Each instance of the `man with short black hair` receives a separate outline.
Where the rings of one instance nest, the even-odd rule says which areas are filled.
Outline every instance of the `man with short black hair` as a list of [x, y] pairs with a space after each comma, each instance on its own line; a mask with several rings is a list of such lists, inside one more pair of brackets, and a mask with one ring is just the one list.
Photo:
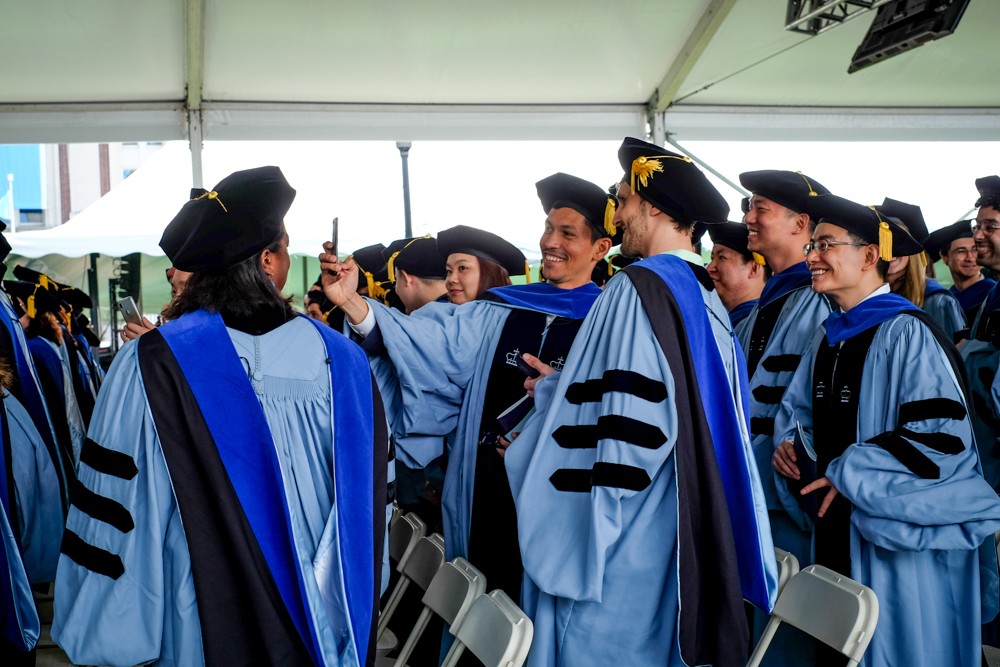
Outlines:
[[[879, 603], [878, 625], [863, 661], [872, 667], [956, 665], [978, 667], [981, 662], [980, 624], [995, 616], [998, 604], [993, 534], [1000, 526], [1000, 500], [983, 478], [971, 426], [961, 364], [950, 340], [926, 313], [901, 296], [890, 292], [885, 275], [891, 258], [921, 253], [921, 246], [902, 228], [868, 207], [831, 195], [820, 196], [810, 209], [819, 221], [805, 250], [815, 292], [829, 296], [838, 307], [815, 334], [785, 394], [776, 419], [774, 466], [779, 475], [776, 487], [787, 510], [813, 525], [813, 561], [873, 588]], [[818, 665], [844, 664], [844, 656], [833, 650], [818, 650]]]

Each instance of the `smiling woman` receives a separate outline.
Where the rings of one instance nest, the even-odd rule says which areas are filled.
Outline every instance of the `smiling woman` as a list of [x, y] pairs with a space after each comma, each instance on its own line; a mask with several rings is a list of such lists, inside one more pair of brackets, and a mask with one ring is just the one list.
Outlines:
[[447, 257], [446, 272], [446, 288], [449, 301], [456, 304], [462, 304], [476, 299], [480, 294], [492, 288], [511, 284], [510, 275], [526, 275], [527, 267], [524, 255], [513, 245], [495, 234], [464, 225], [459, 225], [443, 231], [438, 236], [438, 248], [441, 255]]

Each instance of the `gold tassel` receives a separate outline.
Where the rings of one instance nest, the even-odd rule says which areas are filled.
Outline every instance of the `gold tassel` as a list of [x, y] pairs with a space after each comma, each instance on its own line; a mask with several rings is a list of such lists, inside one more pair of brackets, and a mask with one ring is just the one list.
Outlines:
[[802, 177], [806, 184], [809, 190], [808, 195], [812, 197], [813, 196], [817, 196], [820, 194], [814, 190], [810, 183], [808, 179], [801, 171], [795, 172], [801, 177]]
[[879, 247], [880, 259], [887, 261], [891, 261], [893, 257], [892, 250], [892, 236], [889, 224], [882, 220], [879, 224], [879, 239], [878, 243]]
[[633, 193], [637, 192], [636, 181], [637, 176], [641, 186], [646, 187], [649, 179], [654, 173], [663, 171], [663, 165], [661, 161], [656, 159], [651, 159], [644, 156], [640, 156], [632, 162], [630, 186]]
[[604, 215], [604, 230], [609, 236], [614, 237], [616, 230], [614, 219], [616, 209], [614, 201], [610, 198], [608, 198]]
[[607, 272], [609, 277], [612, 277], [614, 274], [614, 267], [611, 261], [607, 259], [607, 264], [608, 268]]
[[766, 261], [764, 257], [758, 253], [752, 252], [753, 259], [758, 265], [762, 266], [766, 266]]
[[197, 201], [207, 197], [208, 199], [217, 201], [222, 208], [224, 212], [228, 213], [227, 209], [219, 197], [216, 191], [205, 192], [205, 193], [194, 199], [191, 201]]
[[531, 284], [531, 273], [529, 263], [527, 258], [524, 263], [526, 284]]
[[395, 283], [396, 280], [394, 263], [396, 258], [400, 253], [402, 251], [397, 251], [391, 255], [387, 263], [388, 281], [391, 283]]
[[373, 298], [376, 298], [374, 293], [375, 291], [375, 283], [373, 274], [362, 269], [362, 273], [365, 275], [367, 282], [368, 295]]
[[26, 308], [25, 308], [27, 316], [32, 319], [36, 318], [37, 313], [35, 305], [35, 298], [34, 294], [29, 296], [26, 303]]

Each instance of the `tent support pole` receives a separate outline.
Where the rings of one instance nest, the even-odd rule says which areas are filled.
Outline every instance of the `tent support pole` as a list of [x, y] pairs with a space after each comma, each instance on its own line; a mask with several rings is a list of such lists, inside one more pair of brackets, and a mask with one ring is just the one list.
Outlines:
[[192, 163], [192, 187], [199, 188], [203, 188], [202, 152], [203, 144], [203, 139], [201, 110], [189, 109], [187, 113], [188, 117], [188, 134]]
[[99, 257], [99, 253], [89, 253], [89, 265], [87, 270], [88, 288], [89, 293], [93, 302], [93, 306], [91, 309], [92, 329], [100, 338], [101, 334], [100, 309], [99, 296], [100, 289], [98, 281], [98, 267], [97, 262]]
[[714, 175], [739, 193], [741, 197], [747, 197], [751, 194], [738, 184], [727, 177], [706, 162], [700, 159], [682, 146], [668, 134], [665, 141], [677, 149], [681, 153], [690, 157], [692, 161]]

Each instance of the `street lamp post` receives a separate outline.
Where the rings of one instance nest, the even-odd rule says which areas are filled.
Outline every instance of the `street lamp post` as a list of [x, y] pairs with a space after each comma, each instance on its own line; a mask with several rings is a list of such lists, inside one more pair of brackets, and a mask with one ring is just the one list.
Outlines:
[[404, 211], [405, 226], [404, 231], [405, 238], [409, 238], [413, 236], [412, 229], [409, 187], [408, 164], [408, 154], [412, 146], [411, 142], [405, 142], [397, 141], [396, 146], [400, 153], [402, 165]]

